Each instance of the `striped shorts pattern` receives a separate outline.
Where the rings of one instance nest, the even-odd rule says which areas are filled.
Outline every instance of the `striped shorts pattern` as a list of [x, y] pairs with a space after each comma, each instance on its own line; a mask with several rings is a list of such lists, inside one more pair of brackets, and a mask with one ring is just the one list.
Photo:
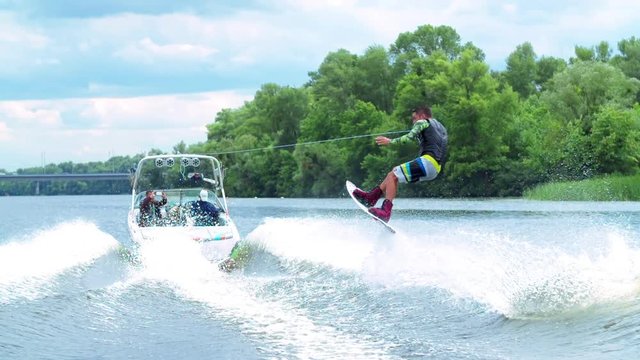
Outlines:
[[424, 155], [413, 160], [394, 167], [393, 171], [400, 183], [409, 183], [432, 180], [437, 176], [440, 171], [440, 166], [435, 159], [429, 155]]

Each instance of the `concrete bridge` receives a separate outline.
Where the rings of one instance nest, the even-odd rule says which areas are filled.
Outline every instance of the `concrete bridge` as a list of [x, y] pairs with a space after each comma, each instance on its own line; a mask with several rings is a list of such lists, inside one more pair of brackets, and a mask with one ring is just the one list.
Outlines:
[[100, 173], [98, 174], [41, 174], [19, 175], [0, 175], [0, 182], [8, 181], [8, 182], [31, 181], [36, 181], [36, 187], [35, 194], [39, 195], [40, 182], [49, 181], [103, 181], [107, 180], [114, 181], [123, 180], [130, 181], [132, 174], [126, 173]]

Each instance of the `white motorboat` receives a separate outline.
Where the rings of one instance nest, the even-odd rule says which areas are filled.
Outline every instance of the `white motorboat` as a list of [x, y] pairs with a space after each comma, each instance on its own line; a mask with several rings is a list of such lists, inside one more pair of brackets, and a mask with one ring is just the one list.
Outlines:
[[[218, 261], [229, 257], [231, 251], [240, 238], [237, 228], [230, 216], [223, 184], [223, 171], [220, 162], [214, 157], [205, 155], [185, 154], [169, 154], [165, 155], [146, 156], [138, 163], [132, 183], [131, 207], [128, 216], [129, 233], [134, 242], [140, 244], [145, 241], [169, 237], [179, 239], [183, 238], [200, 243], [205, 257], [212, 261]], [[205, 218], [208, 216], [194, 211], [198, 207], [196, 203], [201, 198], [213, 204], [219, 211], [217, 218]], [[150, 190], [154, 197], [150, 206], [151, 212], [146, 206], [141, 212], [141, 204]]]

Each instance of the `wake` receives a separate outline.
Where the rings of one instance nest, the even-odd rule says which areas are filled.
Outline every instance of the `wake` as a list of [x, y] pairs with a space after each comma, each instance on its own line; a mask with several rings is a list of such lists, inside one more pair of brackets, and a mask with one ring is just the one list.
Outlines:
[[340, 332], [331, 326], [316, 324], [303, 310], [285, 302], [263, 297], [257, 288], [253, 278], [247, 277], [239, 273], [229, 274], [219, 271], [216, 263], [211, 263], [202, 255], [198, 243], [189, 240], [172, 238], [158, 238], [141, 244], [137, 252], [139, 266], [129, 279], [115, 287], [113, 291], [124, 291], [141, 283], [171, 288], [178, 295], [186, 299], [204, 304], [210, 308], [212, 315], [238, 327], [246, 335], [268, 345], [261, 349], [276, 357], [294, 352], [298, 358], [360, 358], [364, 359], [377, 358], [383, 359], [389, 357], [379, 343], [372, 343], [368, 340]]
[[[614, 227], [601, 227], [598, 233], [586, 231], [571, 243], [577, 250], [561, 244], [550, 244], [544, 239], [522, 239], [515, 235], [494, 232], [483, 228], [463, 226], [448, 228], [414, 220], [400, 221], [399, 233], [393, 236], [368, 221], [349, 221], [338, 219], [305, 218], [301, 219], [268, 219], [247, 236], [247, 241], [261, 247], [284, 262], [307, 262], [357, 274], [370, 285], [400, 291], [407, 288], [421, 287], [443, 289], [455, 298], [471, 299], [492, 311], [510, 318], [541, 318], [586, 309], [594, 305], [628, 301], [637, 297], [640, 290], [640, 250], [631, 245], [634, 235]], [[405, 229], [431, 229], [429, 235]]]
[[0, 245], [0, 303], [6, 303], [18, 299], [34, 300], [51, 293], [56, 286], [56, 278], [60, 275], [71, 269], [90, 264], [97, 259], [118, 248], [119, 244], [117, 240], [110, 235], [102, 231], [93, 223], [77, 220], [78, 221], [65, 222], [31, 234], [26, 234], [23, 239], [16, 239], [7, 243]]

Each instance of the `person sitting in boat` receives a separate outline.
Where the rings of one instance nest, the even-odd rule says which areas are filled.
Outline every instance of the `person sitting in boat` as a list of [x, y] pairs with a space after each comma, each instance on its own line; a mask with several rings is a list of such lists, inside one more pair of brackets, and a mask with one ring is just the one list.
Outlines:
[[219, 215], [220, 211], [215, 205], [208, 201], [208, 192], [206, 189], [202, 189], [199, 194], [199, 200], [192, 203], [191, 212], [197, 226], [210, 226], [217, 225], [219, 221]]
[[167, 204], [167, 196], [165, 192], [161, 192], [162, 198], [160, 201], [155, 199], [154, 191], [148, 190], [145, 195], [145, 198], [141, 201], [140, 206], [140, 215], [139, 226], [150, 226], [155, 224], [155, 220], [159, 219], [161, 216], [161, 207]]

